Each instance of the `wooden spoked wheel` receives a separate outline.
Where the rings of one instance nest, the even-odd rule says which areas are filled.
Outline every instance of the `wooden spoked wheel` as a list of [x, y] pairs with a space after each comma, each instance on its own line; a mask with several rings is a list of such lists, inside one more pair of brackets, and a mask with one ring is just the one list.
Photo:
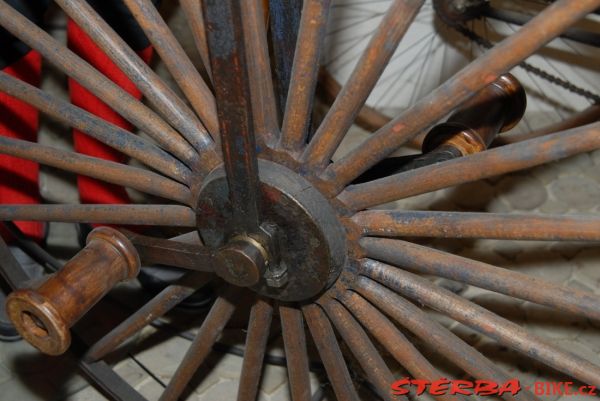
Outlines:
[[[134, 99], [4, 2], [0, 0], [0, 24], [107, 103], [151, 138], [137, 137], [1, 72], [0, 89], [140, 161], [145, 167], [133, 167], [0, 136], [0, 152], [138, 190], [151, 196], [145, 205], [0, 205], [0, 219], [188, 227], [192, 234], [170, 240], [128, 234], [127, 251], [120, 266], [135, 266], [131, 243], [144, 263], [161, 263], [191, 270], [88, 349], [84, 363], [98, 362], [154, 318], [160, 317], [212, 278], [223, 284], [219, 295], [160, 400], [177, 400], [206, 358], [236, 309], [243, 287], [256, 295], [249, 319], [238, 401], [256, 399], [271, 320], [277, 314], [281, 320], [292, 400], [309, 400], [310, 393], [307, 327], [338, 400], [359, 399], [339, 342], [343, 342], [381, 398], [396, 399], [390, 392], [393, 376], [377, 347], [386, 349], [414, 378], [436, 381], [442, 374], [399, 329], [406, 330], [475, 379], [506, 382], [507, 373], [425, 313], [420, 306], [432, 308], [502, 344], [586, 384], [600, 386], [600, 367], [437, 285], [422, 275], [442, 277], [600, 321], [600, 297], [582, 290], [566, 287], [407, 241], [415, 237], [600, 241], [599, 216], [517, 215], [370, 209], [388, 202], [476, 180], [512, 172], [600, 148], [600, 122], [490, 150], [465, 151], [447, 160], [356, 185], [352, 181], [405, 143], [497, 83], [500, 76], [584, 16], [600, 7], [600, 0], [557, 0], [524, 26], [384, 126], [360, 146], [332, 163], [331, 159], [423, 1], [393, 0], [351, 77], [308, 142], [314, 93], [330, 3], [325, 0], [304, 1], [286, 101], [280, 119], [272, 77], [262, 1], [205, 0], [201, 8], [196, 1], [181, 0], [213, 84], [203, 81], [150, 0], [124, 0], [190, 103], [184, 101], [141, 61], [84, 0], [56, 0], [60, 7], [76, 21], [133, 81], [145, 95], [152, 108]], [[101, 253], [79, 258], [77, 272], [85, 283], [85, 260], [101, 260]], [[117, 399], [133, 399], [120, 394], [104, 375], [96, 378]], [[537, 398], [525, 390], [504, 399], [532, 400]], [[461, 394], [435, 396], [443, 400], [465, 399]]]

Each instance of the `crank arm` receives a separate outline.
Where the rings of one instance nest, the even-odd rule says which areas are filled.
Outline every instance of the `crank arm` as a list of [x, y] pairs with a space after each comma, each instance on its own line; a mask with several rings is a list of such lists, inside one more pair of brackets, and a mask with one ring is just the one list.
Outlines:
[[196, 243], [182, 242], [171, 239], [165, 239], [147, 236], [125, 230], [121, 230], [134, 245], [139, 255], [141, 262], [146, 265], [159, 264], [203, 272], [213, 272], [216, 262], [212, 250]]

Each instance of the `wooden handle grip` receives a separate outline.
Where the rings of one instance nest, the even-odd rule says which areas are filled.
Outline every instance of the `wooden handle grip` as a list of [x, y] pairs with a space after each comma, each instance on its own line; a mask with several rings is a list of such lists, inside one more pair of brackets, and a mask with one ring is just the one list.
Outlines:
[[431, 130], [426, 137], [423, 144], [423, 152], [426, 153], [440, 146], [445, 145], [453, 147], [459, 150], [463, 156], [469, 154], [476, 153], [487, 149], [497, 134], [513, 128], [523, 116], [526, 106], [526, 97], [525, 92], [520, 83], [513, 75], [507, 73], [502, 75], [495, 81], [480, 91], [457, 111], [451, 115], [446, 122], [438, 125]]
[[58, 356], [67, 350], [71, 342], [70, 329], [80, 318], [120, 281], [136, 277], [140, 267], [139, 257], [134, 247], [127, 237], [118, 231], [107, 227], [95, 228], [88, 236], [86, 246], [58, 272], [52, 275], [36, 288], [16, 290], [8, 296], [6, 306], [9, 317], [23, 338], [44, 353]]

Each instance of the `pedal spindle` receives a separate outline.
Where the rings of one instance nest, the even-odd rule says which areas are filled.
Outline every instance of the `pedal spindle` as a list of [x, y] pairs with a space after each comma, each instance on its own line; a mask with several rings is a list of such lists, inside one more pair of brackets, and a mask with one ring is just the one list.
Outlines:
[[95, 228], [88, 236], [86, 246], [78, 253], [58, 272], [50, 276], [42, 283], [33, 288], [25, 288], [14, 291], [7, 299], [6, 307], [9, 317], [23, 338], [44, 353], [54, 355], [63, 354], [68, 348], [71, 341], [70, 328], [111, 289], [119, 282], [136, 277], [140, 268], [140, 260], [135, 248], [125, 235], [114, 229], [106, 227]]
[[519, 81], [512, 75], [507, 73], [502, 75], [495, 81], [480, 91], [456, 112], [450, 116], [447, 121], [434, 127], [425, 138], [423, 145], [423, 152], [427, 153], [442, 147], [450, 147], [460, 152], [462, 156], [486, 150], [497, 135], [514, 127], [522, 118], [526, 108], [526, 97], [525, 92]]

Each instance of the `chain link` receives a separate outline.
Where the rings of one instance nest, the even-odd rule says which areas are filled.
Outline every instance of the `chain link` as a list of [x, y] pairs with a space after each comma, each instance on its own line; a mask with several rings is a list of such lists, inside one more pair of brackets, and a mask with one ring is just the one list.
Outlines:
[[[590, 91], [580, 87], [557, 76], [547, 72], [524, 61], [518, 65], [523, 69], [551, 83], [561, 87], [571, 92], [590, 100], [596, 104], [600, 104], [600, 95], [594, 93]], [[488, 49], [493, 47], [494, 45], [491, 41], [477, 34], [477, 33], [463, 25], [453, 26], [459, 32], [474, 42], [483, 47]]]

